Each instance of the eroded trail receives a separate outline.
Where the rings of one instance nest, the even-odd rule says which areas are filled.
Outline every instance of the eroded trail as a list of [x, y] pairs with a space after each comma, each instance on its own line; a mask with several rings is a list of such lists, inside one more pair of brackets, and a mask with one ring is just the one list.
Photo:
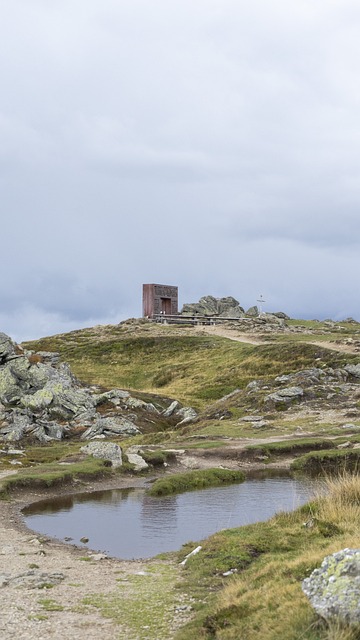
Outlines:
[[[265, 341], [263, 337], [249, 333], [245, 333], [238, 331], [235, 329], [230, 329], [223, 325], [219, 325], [209, 326], [205, 325], [200, 327], [194, 327], [194, 332], [200, 335], [213, 335], [230, 339], [231, 340], [254, 345], [271, 344], [275, 344], [275, 341], [272, 342], [268, 333]], [[327, 341], [318, 341], [306, 339], [304, 335], [304, 338], [301, 342], [309, 344], [341, 353], [358, 354], [359, 352], [355, 346], [344, 344]]]
[[231, 340], [250, 344], [257, 345], [263, 344], [266, 342], [255, 335], [240, 332], [230, 329], [226, 328], [225, 326], [219, 325], [209, 326], [205, 325], [200, 327], [194, 327], [194, 333], [201, 335], [207, 334], [227, 338]]

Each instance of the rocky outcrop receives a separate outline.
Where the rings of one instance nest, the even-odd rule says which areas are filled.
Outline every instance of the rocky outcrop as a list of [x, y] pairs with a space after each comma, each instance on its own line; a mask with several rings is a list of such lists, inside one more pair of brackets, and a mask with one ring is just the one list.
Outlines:
[[335, 621], [349, 625], [358, 625], [360, 621], [360, 549], [345, 549], [325, 558], [320, 568], [314, 570], [310, 577], [303, 581], [302, 588], [317, 613], [328, 621]]
[[[343, 410], [348, 409], [348, 417], [358, 416], [357, 404], [359, 395], [359, 385], [360, 379], [356, 375], [358, 365], [346, 365], [340, 368], [325, 367], [319, 368], [315, 367], [279, 376], [272, 380], [252, 380], [244, 390], [237, 392], [248, 396], [253, 411], [289, 410], [300, 403], [305, 406], [316, 410], [329, 409]], [[357, 425], [350, 425], [352, 429], [357, 429]]]
[[237, 300], [231, 296], [220, 298], [216, 298], [210, 295], [200, 298], [199, 302], [195, 303], [184, 304], [180, 314], [191, 316], [203, 316], [212, 317], [210, 316], [238, 319], [245, 317], [255, 319], [261, 318], [266, 323], [271, 322], [277, 326], [284, 324], [276, 321], [290, 319], [286, 313], [280, 311], [275, 313], [260, 313], [259, 309], [256, 305], [249, 308], [246, 312]]
[[185, 304], [182, 309], [181, 313], [184, 315], [194, 315], [227, 317], [237, 318], [245, 315], [244, 310], [236, 299], [230, 296], [231, 297], [216, 298], [210, 295], [201, 298], [198, 303]]
[[36, 353], [22, 349], [5, 334], [0, 332], [0, 440], [7, 442], [17, 442], [27, 437], [45, 443], [51, 440], [60, 440], [65, 437], [79, 437], [84, 440], [120, 436], [129, 436], [141, 433], [142, 425], [154, 425], [158, 415], [163, 425], [164, 420], [170, 420], [169, 426], [179, 422], [195, 420], [198, 415], [190, 408], [182, 409], [179, 403], [170, 401], [167, 410], [132, 395], [126, 390], [115, 389], [99, 394], [92, 388], [85, 387], [75, 377], [67, 364], [60, 362], [59, 354], [46, 352]]

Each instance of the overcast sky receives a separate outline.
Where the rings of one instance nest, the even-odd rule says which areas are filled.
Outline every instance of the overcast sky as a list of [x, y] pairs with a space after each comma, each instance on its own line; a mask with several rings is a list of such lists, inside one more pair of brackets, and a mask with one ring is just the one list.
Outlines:
[[0, 328], [18, 341], [142, 315], [142, 284], [155, 282], [179, 286], [180, 303], [195, 302], [203, 295], [234, 296], [247, 309], [263, 294], [268, 311], [284, 310], [293, 317], [343, 319], [351, 315], [360, 321], [359, 277], [360, 207], [360, 5], [358, 0], [16, 0], [0, 0], [0, 170], [1, 226]]

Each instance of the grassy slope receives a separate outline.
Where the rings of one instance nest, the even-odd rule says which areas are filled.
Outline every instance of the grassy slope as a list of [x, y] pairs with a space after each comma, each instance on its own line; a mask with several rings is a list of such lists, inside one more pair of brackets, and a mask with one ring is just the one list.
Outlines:
[[[220, 532], [204, 541], [202, 550], [199, 554], [189, 559], [186, 568], [184, 588], [198, 601], [197, 613], [193, 621], [176, 636], [177, 640], [207, 639], [230, 640], [277, 640], [281, 638], [288, 640], [355, 640], [359, 638], [359, 630], [340, 629], [333, 625], [329, 627], [317, 617], [301, 590], [301, 581], [322, 563], [324, 557], [346, 547], [358, 549], [359, 543], [358, 525], [360, 517], [360, 476], [348, 477], [328, 482], [329, 495], [317, 499], [293, 513], [280, 513], [267, 522]], [[188, 544], [179, 555], [179, 560], [192, 549]], [[225, 577], [224, 573], [235, 570], [234, 575]]]
[[127, 388], [174, 397], [201, 410], [210, 402], [218, 399], [237, 388], [242, 388], [253, 379], [270, 377], [304, 368], [319, 365], [319, 360], [334, 366], [353, 360], [353, 356], [340, 354], [298, 341], [256, 346], [233, 341], [219, 337], [201, 337], [192, 335], [191, 329], [144, 324], [131, 326], [123, 325], [81, 330], [32, 342], [24, 343], [29, 349], [59, 351], [63, 359], [69, 362], [75, 374], [86, 383], [98, 384], [108, 388], [114, 387]]
[[[301, 640], [356, 640], [360, 633], [330, 629], [319, 621], [301, 591], [301, 580], [320, 564], [324, 556], [345, 547], [360, 547], [358, 524], [360, 520], [360, 479], [356, 477], [356, 489], [346, 486], [340, 497], [333, 487], [333, 499], [316, 501], [293, 514], [280, 514], [268, 522], [221, 532], [203, 542], [203, 551], [186, 564], [184, 590], [196, 600], [194, 621], [178, 633], [178, 640], [202, 639], [233, 640], [240, 638], [247, 640]], [[145, 324], [137, 327], [124, 325], [84, 330], [27, 344], [28, 348], [59, 351], [80, 379], [108, 387], [124, 387], [171, 396], [202, 409], [209, 403], [256, 378], [266, 378], [325, 363], [335, 367], [350, 361], [359, 361], [359, 357], [339, 354], [303, 342], [310, 337], [299, 334], [273, 337], [277, 343], [255, 347], [219, 338], [191, 336], [191, 329], [178, 330], [172, 327], [153, 327]], [[309, 338], [317, 341], [339, 337], [336, 332], [321, 334], [321, 327], [316, 323], [317, 334]], [[191, 543], [179, 553], [178, 561], [193, 549], [196, 543]], [[222, 435], [231, 425], [231, 421], [222, 421]], [[314, 527], [304, 527], [303, 522], [314, 518]], [[234, 576], [224, 577], [223, 573], [236, 569]]]

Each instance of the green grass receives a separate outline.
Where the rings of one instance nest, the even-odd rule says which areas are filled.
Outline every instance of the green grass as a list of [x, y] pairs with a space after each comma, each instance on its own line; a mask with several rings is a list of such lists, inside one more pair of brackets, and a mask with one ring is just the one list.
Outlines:
[[56, 463], [42, 464], [32, 468], [21, 469], [14, 475], [3, 478], [0, 485], [0, 496], [5, 497], [12, 491], [20, 489], [44, 489], [70, 483], [76, 480], [89, 480], [107, 476], [113, 473], [112, 469], [104, 465], [104, 461], [89, 457], [83, 461], [66, 466], [60, 465]]
[[251, 380], [259, 378], [273, 378], [278, 375], [318, 365], [318, 359], [335, 367], [351, 360], [358, 361], [358, 357], [345, 356], [313, 345], [295, 341], [278, 344], [250, 345], [219, 337], [195, 336], [187, 329], [180, 333], [178, 328], [141, 324], [131, 333], [122, 326], [99, 328], [100, 334], [88, 329], [25, 343], [26, 348], [59, 351], [63, 359], [69, 362], [75, 374], [86, 383], [97, 384], [107, 388], [115, 387], [135, 389], [139, 392], [161, 394], [177, 398], [182, 402], [202, 409], [210, 402], [218, 399], [238, 388], [244, 388]]
[[206, 488], [212, 486], [218, 486], [226, 484], [243, 482], [245, 478], [244, 472], [225, 469], [213, 468], [214, 469], [199, 470], [173, 475], [158, 479], [152, 484], [151, 488], [147, 490], [147, 494], [153, 496], [161, 496]]
[[[260, 445], [248, 445], [244, 451], [258, 455], [296, 455], [305, 452], [327, 449], [333, 449], [334, 443], [332, 440], [316, 438], [303, 438], [298, 439], [267, 443]], [[339, 443], [345, 440], [340, 438], [336, 441]]]
[[39, 599], [38, 602], [42, 607], [44, 610], [49, 612], [52, 611], [63, 611], [64, 607], [63, 606], [58, 604], [55, 600], [51, 599]]
[[[176, 634], [176, 640], [239, 640], [277, 640], [281, 638], [288, 640], [346, 640], [355, 640], [359, 638], [359, 628], [352, 631], [346, 629], [347, 636], [333, 624], [331, 628], [315, 614], [301, 588], [301, 581], [320, 565], [325, 556], [346, 547], [359, 548], [358, 524], [360, 515], [360, 476], [335, 480], [328, 484], [328, 494], [313, 500], [293, 513], [279, 513], [269, 521], [220, 532], [201, 542], [202, 546], [201, 552], [190, 558], [185, 566], [183, 589], [194, 597], [198, 604], [194, 619]], [[195, 546], [193, 542], [184, 546], [178, 556], [178, 562]], [[314, 523], [310, 528], [303, 525], [309, 520]], [[224, 577], [231, 570], [232, 575]]]

